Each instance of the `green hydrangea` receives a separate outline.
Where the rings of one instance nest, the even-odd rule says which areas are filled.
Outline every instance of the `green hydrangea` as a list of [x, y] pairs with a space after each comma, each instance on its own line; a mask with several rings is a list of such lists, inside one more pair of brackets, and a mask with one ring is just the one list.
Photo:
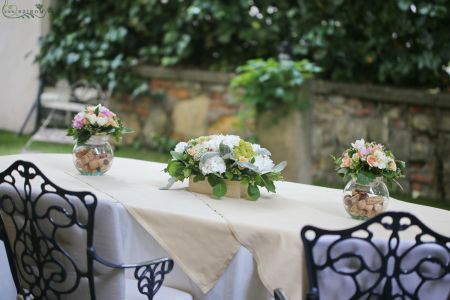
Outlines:
[[255, 156], [256, 154], [254, 150], [253, 149], [252, 144], [241, 139], [238, 146], [235, 146], [233, 150], [234, 156], [235, 158], [244, 157], [249, 159]]

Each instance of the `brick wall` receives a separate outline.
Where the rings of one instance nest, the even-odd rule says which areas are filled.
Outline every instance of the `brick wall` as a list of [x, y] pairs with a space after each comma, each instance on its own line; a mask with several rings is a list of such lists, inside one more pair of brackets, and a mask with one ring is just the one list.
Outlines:
[[[334, 172], [330, 154], [339, 155], [354, 139], [363, 138], [386, 144], [399, 158], [407, 162], [407, 178], [400, 181], [406, 191], [416, 196], [444, 199], [450, 204], [450, 93], [432, 93], [422, 90], [396, 89], [385, 87], [316, 81], [310, 85], [313, 94], [312, 125], [312, 170], [314, 180], [324, 182], [341, 182]], [[246, 135], [252, 134], [254, 121], [251, 113], [247, 113], [244, 118], [237, 118], [237, 112], [244, 109], [235, 102], [228, 88], [231, 74], [216, 72], [184, 70], [177, 70], [144, 66], [137, 71], [149, 79], [149, 85], [153, 96], [130, 101], [124, 96], [118, 96], [112, 103], [113, 108], [119, 112], [126, 125], [136, 130], [135, 134], [127, 136], [125, 142], [130, 143], [137, 140], [142, 144], [152, 146], [152, 138], [155, 134], [167, 136], [180, 140], [200, 135], [218, 133], [234, 133]]]

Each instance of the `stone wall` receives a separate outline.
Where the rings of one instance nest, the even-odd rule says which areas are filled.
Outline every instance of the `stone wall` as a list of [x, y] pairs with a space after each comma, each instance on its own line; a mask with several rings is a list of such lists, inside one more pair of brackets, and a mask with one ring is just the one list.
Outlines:
[[[313, 180], [317, 182], [343, 183], [334, 172], [330, 154], [338, 155], [356, 139], [363, 138], [386, 144], [398, 157], [407, 162], [407, 178], [401, 181], [405, 191], [413, 195], [446, 200], [450, 204], [450, 93], [433, 93], [429, 91], [391, 88], [367, 85], [346, 84], [320, 81], [315, 81], [310, 85], [313, 96], [311, 147]], [[148, 78], [152, 96], [131, 101], [124, 97], [117, 97], [112, 106], [119, 112], [126, 125], [136, 130], [135, 134], [126, 137], [126, 142], [131, 143], [137, 140], [146, 145], [152, 146], [154, 135], [168, 136], [174, 139], [180, 140], [204, 134], [223, 133], [233, 133], [248, 135], [253, 133], [254, 121], [250, 112], [243, 118], [236, 115], [239, 110], [244, 110], [234, 100], [228, 88], [231, 74], [217, 72], [178, 70], [144, 66], [137, 71]]]
[[236, 116], [240, 106], [233, 102], [228, 87], [231, 75], [226, 73], [199, 71], [173, 70], [155, 67], [142, 67], [138, 70], [145, 76], [149, 78], [149, 86], [152, 96], [131, 100], [124, 96], [116, 96], [111, 106], [120, 112], [121, 117], [127, 126], [135, 129], [135, 133], [125, 137], [125, 143], [129, 144], [137, 140], [148, 146], [152, 146], [154, 135], [166, 136], [176, 140], [183, 140], [201, 135], [219, 133], [242, 133], [238, 126], [239, 120]]
[[313, 160], [314, 178], [319, 181], [330, 182], [336, 181], [336, 177], [330, 164], [329, 154], [339, 155], [354, 140], [361, 137], [371, 141], [373, 140], [387, 145], [399, 159], [403, 160], [407, 163], [406, 178], [400, 181], [404, 189], [415, 197], [421, 196], [425, 197], [445, 200], [450, 203], [450, 142], [450, 95], [446, 93], [431, 93], [427, 91], [419, 91], [381, 87], [325, 82], [314, 82], [313, 141]]

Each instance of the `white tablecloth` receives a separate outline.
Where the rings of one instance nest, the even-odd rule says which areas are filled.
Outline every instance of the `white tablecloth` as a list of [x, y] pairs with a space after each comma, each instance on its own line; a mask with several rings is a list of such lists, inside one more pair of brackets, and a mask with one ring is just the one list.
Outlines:
[[[0, 170], [4, 169], [17, 159], [32, 161], [52, 180], [60, 186], [73, 190], [89, 190], [95, 193], [99, 200], [96, 222], [95, 242], [100, 255], [108, 257], [108, 247], [120, 247], [120, 260], [130, 263], [163, 256], [170, 256], [148, 232], [141, 227], [122, 205], [123, 200], [134, 195], [144, 201], [146, 206], [152, 205], [138, 192], [138, 188], [147, 191], [141, 184], [132, 183], [145, 180], [139, 177], [146, 173], [142, 169], [139, 174], [126, 174], [127, 166], [140, 167], [144, 162], [117, 159], [117, 166], [111, 179], [97, 180], [70, 175], [74, 170], [68, 155], [22, 155], [16, 156], [0, 157]], [[198, 214], [200, 218], [204, 216], [208, 217], [207, 221], [221, 222], [211, 211], [218, 213], [226, 212], [225, 218], [233, 229], [235, 236], [248, 239], [257, 238], [264, 244], [267, 240], [267, 235], [273, 241], [287, 233], [286, 237], [298, 244], [288, 248], [292, 256], [298, 252], [297, 262], [301, 263], [299, 258], [301, 249], [298, 233], [301, 227], [296, 228], [296, 224], [291, 221], [299, 218], [299, 212], [303, 213], [299, 224], [304, 223], [330, 228], [343, 228], [359, 223], [346, 217], [339, 199], [339, 191], [309, 186], [285, 183], [279, 191], [279, 196], [259, 200], [256, 212], [252, 202], [231, 199], [219, 201], [203, 197], [196, 202], [188, 202], [194, 204], [202, 201], [209, 206], [204, 215]], [[249, 251], [243, 247], [239, 248], [214, 286], [206, 295], [200, 289], [177, 264], [174, 271], [167, 277], [165, 283], [169, 286], [190, 292], [197, 299], [219, 300], [223, 299], [238, 300], [259, 300], [270, 299], [271, 292], [265, 288], [270, 282], [263, 285], [258, 275], [262, 264], [274, 270], [263, 274], [277, 277], [278, 271], [296, 267], [287, 263], [270, 265], [267, 258], [276, 251], [285, 253], [279, 244], [273, 242], [271, 246], [263, 249], [275, 251], [270, 253], [260, 253], [258, 269]], [[420, 213], [419, 217], [437, 231], [446, 234], [449, 230], [449, 213], [445, 211], [401, 202], [393, 199], [391, 205], [394, 210], [405, 210]], [[109, 231], [120, 232], [117, 241], [109, 242], [101, 229], [107, 222], [114, 225]], [[187, 192], [178, 191], [162, 194], [155, 189], [151, 189], [152, 193], [163, 196], [176, 194], [184, 196], [182, 204], [191, 197]], [[305, 275], [303, 270], [303, 274], [296, 275], [291, 282], [298, 283], [298, 288], [295, 292], [300, 298], [303, 293], [300, 287]], [[117, 184], [110, 196], [102, 192], [111, 187], [111, 182]], [[0, 272], [4, 272], [5, 261], [0, 260]], [[200, 237], [196, 236], [183, 236], [181, 240]], [[257, 248], [251, 249], [251, 242], [249, 249], [258, 256]], [[116, 194], [120, 194], [121, 203], [115, 200]], [[200, 210], [204, 210], [206, 206], [194, 206]], [[159, 201], [165, 209], [169, 204]], [[12, 286], [9, 282], [7, 291], [11, 292]], [[159, 178], [158, 184], [162, 183], [166, 178]], [[145, 168], [151, 169], [150, 164], [146, 163]], [[312, 195], [307, 198], [302, 193]], [[264, 228], [256, 227], [264, 223]], [[6, 281], [0, 280], [0, 286]], [[169, 208], [166, 213], [173, 213]], [[290, 207], [296, 209], [286, 211]], [[289, 263], [290, 256], [285, 259]], [[181, 218], [184, 215], [175, 215]]]
[[[75, 187], [73, 190], [89, 190], [95, 193], [98, 198], [98, 205], [96, 217], [96, 224], [101, 226], [102, 218], [109, 218], [108, 222], [117, 225], [113, 230], [119, 231], [121, 240], [115, 241], [117, 245], [123, 246], [123, 252], [122, 262], [131, 263], [150, 260], [156, 258], [170, 256], [134, 219], [119, 202], [112, 200], [106, 195], [95, 190], [72, 177], [60, 172], [60, 174], [47, 166], [39, 163], [39, 157], [44, 157], [48, 159], [48, 155], [32, 155], [9, 156], [0, 157], [0, 171], [4, 170], [17, 159], [21, 159], [33, 162], [54, 182], [61, 187]], [[175, 264], [174, 270], [165, 278], [164, 285], [183, 290], [191, 294], [197, 300], [244, 300], [253, 299], [258, 300], [271, 299], [271, 293], [265, 289], [258, 276], [255, 263], [250, 252], [242, 246], [233, 258], [223, 274], [212, 289], [206, 294]], [[14, 300], [16, 295], [13, 281], [9, 272], [8, 264], [2, 243], [0, 243], [0, 300]], [[108, 257], [107, 251], [102, 251], [101, 243], [105, 238], [96, 230], [94, 237], [96, 247], [99, 251], [99, 255]], [[71, 160], [60, 162], [61, 168], [71, 168]], [[133, 277], [130, 271], [126, 277]], [[106, 216], [105, 211], [110, 211]]]

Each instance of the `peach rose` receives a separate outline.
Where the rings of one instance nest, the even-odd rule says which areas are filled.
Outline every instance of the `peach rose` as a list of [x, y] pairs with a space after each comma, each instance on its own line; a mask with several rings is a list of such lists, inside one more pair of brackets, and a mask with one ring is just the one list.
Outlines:
[[396, 164], [394, 160], [390, 160], [388, 163], [388, 170], [394, 171], [394, 173], [397, 169], [397, 168]]
[[374, 155], [370, 155], [366, 157], [368, 158], [366, 159], [368, 164], [370, 165], [368, 166], [375, 167], [377, 164], [377, 157]]
[[239, 156], [239, 161], [242, 162], [249, 162], [249, 159], [243, 156]]
[[191, 148], [187, 149], [188, 154], [192, 156], [196, 155], [195, 154], [195, 149], [194, 148]]
[[341, 167], [350, 167], [351, 163], [351, 158], [347, 155], [349, 154], [345, 154], [342, 160]]

